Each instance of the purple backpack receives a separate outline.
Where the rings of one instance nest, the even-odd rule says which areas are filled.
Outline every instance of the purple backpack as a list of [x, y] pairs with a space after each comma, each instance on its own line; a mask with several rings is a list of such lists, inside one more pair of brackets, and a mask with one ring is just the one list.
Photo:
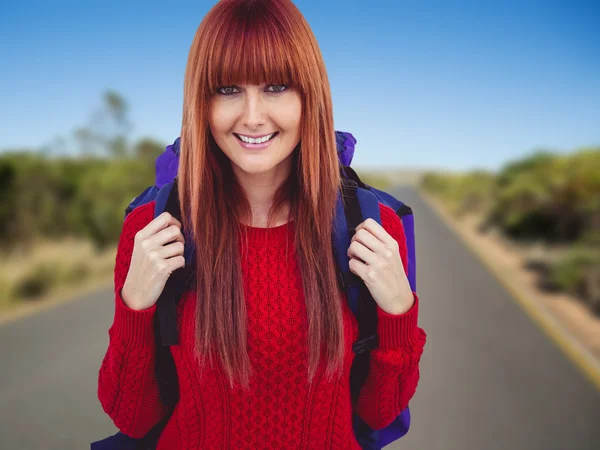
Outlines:
[[[379, 202], [391, 207], [401, 219], [404, 227], [408, 254], [408, 279], [412, 290], [416, 292], [416, 268], [413, 214], [411, 208], [389, 194], [364, 183], [350, 166], [354, 152], [356, 140], [350, 133], [336, 131], [336, 141], [342, 179], [342, 191], [338, 197], [332, 240], [338, 271], [339, 282], [346, 293], [350, 308], [356, 316], [359, 327], [359, 338], [353, 345], [355, 356], [351, 371], [350, 383], [352, 400], [356, 401], [369, 371], [370, 351], [378, 346], [376, 304], [362, 280], [350, 271], [347, 249], [358, 224], [370, 217], [381, 224]], [[173, 407], [179, 398], [177, 375], [169, 346], [177, 344], [178, 339], [175, 312], [175, 304], [181, 293], [182, 277], [176, 271], [171, 277], [157, 303], [157, 311], [155, 323], [157, 346], [156, 374], [163, 403]], [[156, 176], [155, 185], [149, 187], [131, 202], [126, 209], [126, 216], [136, 207], [155, 200], [155, 217], [167, 210], [179, 218], [176, 182], [179, 163], [180, 137], [156, 159]], [[363, 449], [378, 450], [404, 436], [410, 428], [410, 412], [407, 406], [392, 423], [383, 429], [373, 430], [357, 415], [353, 413], [353, 428], [357, 440]], [[92, 450], [115, 448], [145, 450], [154, 449], [162, 430], [170, 417], [166, 417], [160, 422], [142, 439], [133, 439], [120, 432], [103, 440], [92, 444]], [[193, 251], [186, 245], [185, 258], [193, 264]]]

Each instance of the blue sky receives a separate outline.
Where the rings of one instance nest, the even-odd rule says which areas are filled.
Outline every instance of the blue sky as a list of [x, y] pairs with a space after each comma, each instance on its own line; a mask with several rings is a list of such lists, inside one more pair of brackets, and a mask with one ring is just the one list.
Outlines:
[[[316, 36], [325, 60], [332, 90], [336, 130], [351, 131], [358, 140], [354, 166], [432, 167], [450, 169], [497, 168], [507, 161], [522, 156], [540, 147], [564, 152], [600, 143], [600, 2], [588, 1], [437, 1], [318, 1], [298, 0], [294, 2], [303, 13]], [[45, 146], [58, 136], [68, 137], [74, 128], [89, 123], [92, 112], [102, 105], [102, 93], [109, 88], [122, 94], [130, 105], [129, 117], [133, 123], [132, 140], [147, 136], [169, 143], [180, 134], [183, 79], [189, 47], [198, 26], [215, 1], [144, 2], [132, 1], [77, 2], [24, 0], [0, 6], [0, 149]]]

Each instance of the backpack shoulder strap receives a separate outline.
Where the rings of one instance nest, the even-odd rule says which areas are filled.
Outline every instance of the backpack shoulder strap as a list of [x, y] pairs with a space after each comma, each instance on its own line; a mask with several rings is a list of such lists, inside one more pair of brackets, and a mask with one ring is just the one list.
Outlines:
[[[154, 323], [156, 347], [156, 360], [155, 371], [159, 388], [161, 401], [166, 405], [172, 407], [179, 401], [179, 393], [177, 373], [170, 346], [179, 344], [176, 306], [186, 288], [189, 284], [192, 273], [191, 267], [188, 265], [173, 272], [167, 281], [163, 290], [158, 300]], [[177, 177], [174, 180], [164, 185], [157, 194], [154, 218], [167, 211], [181, 222], [181, 214], [177, 186]]]
[[[412, 208], [388, 193], [368, 185], [362, 182], [354, 170], [350, 167], [343, 167], [345, 175], [357, 183], [358, 187], [367, 190], [375, 196], [379, 202], [383, 203], [390, 207], [396, 212], [397, 216], [401, 219], [405, 235], [408, 253], [408, 279], [411, 286], [412, 290], [416, 292], [416, 255], [415, 246], [414, 217]], [[364, 201], [367, 197], [362, 197]]]
[[136, 208], [141, 205], [148, 203], [153, 200], [154, 200], [159, 190], [155, 185], [153, 185], [148, 187], [141, 193], [131, 201], [128, 205], [125, 210], [124, 219], [126, 219], [129, 214]]
[[364, 282], [349, 270], [349, 259], [347, 251], [357, 226], [367, 218], [372, 218], [381, 224], [379, 205], [376, 197], [367, 190], [360, 187], [356, 181], [349, 178], [343, 173], [341, 191], [337, 201], [334, 225], [333, 243], [334, 253], [338, 269], [339, 280], [345, 292], [350, 308], [355, 315], [359, 328], [359, 338], [353, 345], [353, 349], [356, 355], [353, 362], [350, 380], [352, 400], [356, 403], [361, 388], [367, 377], [370, 367], [370, 350], [377, 348], [378, 344], [376, 304]]
[[[348, 236], [352, 236], [356, 225], [357, 212], [351, 212], [360, 209], [362, 220], [370, 217], [381, 224], [380, 211], [380, 202], [391, 207], [401, 219], [405, 232], [408, 254], [408, 278], [413, 291], [416, 291], [416, 276], [414, 226], [414, 219], [411, 208], [391, 195], [363, 183], [351, 167], [341, 167], [347, 180], [343, 182], [343, 197], [349, 201], [339, 202], [336, 211], [336, 224], [335, 237], [337, 244], [336, 258], [341, 272], [340, 280], [351, 280], [344, 285], [350, 305], [355, 314], [360, 329], [371, 330], [376, 338], [371, 341], [368, 334], [360, 332], [359, 339], [356, 344], [364, 351], [356, 355], [351, 370], [351, 394], [354, 403], [369, 372], [370, 352], [374, 343], [378, 343], [377, 334], [377, 315], [365, 315], [353, 305], [366, 304], [367, 312], [371, 306], [376, 312], [376, 305], [366, 287], [361, 291], [354, 283], [364, 284], [360, 278], [347, 274], [349, 259], [345, 250], [349, 244]], [[390, 425], [380, 430], [373, 430], [357, 415], [353, 414], [353, 428], [357, 439], [363, 448], [381, 448], [405, 435], [410, 427], [410, 410], [407, 406]], [[349, 216], [350, 220], [344, 220]]]

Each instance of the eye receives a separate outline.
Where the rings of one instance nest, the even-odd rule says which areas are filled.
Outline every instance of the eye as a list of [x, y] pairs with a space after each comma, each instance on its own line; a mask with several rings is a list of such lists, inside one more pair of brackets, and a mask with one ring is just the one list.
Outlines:
[[271, 84], [273, 85], [269, 85], [269, 88], [273, 87], [275, 89], [269, 92], [279, 93], [283, 92], [288, 89], [288, 86], [283, 84]]
[[235, 92], [231, 91], [237, 88], [234, 86], [225, 86], [217, 88], [217, 93], [224, 95], [231, 95], [235, 93]]

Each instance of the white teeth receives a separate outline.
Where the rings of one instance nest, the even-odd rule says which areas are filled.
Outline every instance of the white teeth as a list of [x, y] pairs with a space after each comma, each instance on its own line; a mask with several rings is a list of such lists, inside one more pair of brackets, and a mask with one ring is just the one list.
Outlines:
[[251, 144], [262, 143], [267, 141], [273, 137], [275, 133], [272, 133], [272, 134], [256, 139], [248, 137], [242, 135], [238, 135], [242, 141], [246, 142]]

